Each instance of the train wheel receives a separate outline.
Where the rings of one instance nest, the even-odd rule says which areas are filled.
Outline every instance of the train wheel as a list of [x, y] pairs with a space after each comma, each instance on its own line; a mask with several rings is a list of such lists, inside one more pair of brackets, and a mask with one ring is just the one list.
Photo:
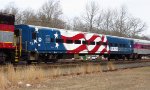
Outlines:
[[141, 60], [142, 58], [142, 56], [140, 55], [138, 55], [138, 59]]
[[5, 64], [6, 59], [6, 55], [2, 52], [0, 54], [0, 64]]
[[126, 60], [126, 56], [124, 54], [122, 57], [123, 61], [125, 61]]
[[57, 57], [57, 59], [62, 59], [63, 57], [63, 55], [59, 54]]
[[49, 60], [45, 59], [42, 61], [47, 64], [49, 62], [47, 61]]
[[51, 61], [54, 63], [55, 63], [59, 60], [57, 59], [52, 59]]
[[39, 59], [40, 60], [37, 60], [38, 65], [39, 64], [43, 61]]
[[61, 55], [54, 55], [53, 54], [52, 59], [49, 60], [53, 63], [56, 63], [57, 62], [60, 57], [61, 59]]
[[31, 60], [27, 60], [27, 64], [29, 65], [33, 62]]
[[45, 63], [52, 62], [50, 63], [55, 63], [59, 60], [57, 59], [49, 59], [44, 61]]
[[108, 61], [110, 61], [110, 57], [108, 57]]
[[130, 60], [130, 56], [128, 56], [125, 58], [129, 61]]
[[116, 55], [115, 60], [116, 61], [118, 61], [118, 57]]
[[8, 58], [9, 61], [7, 62], [14, 64], [16, 64], [15, 59], [15, 53], [13, 51], [11, 54], [10, 52], [11, 59]]
[[133, 60], [137, 60], [138, 58], [138, 54], [134, 54], [133, 56]]

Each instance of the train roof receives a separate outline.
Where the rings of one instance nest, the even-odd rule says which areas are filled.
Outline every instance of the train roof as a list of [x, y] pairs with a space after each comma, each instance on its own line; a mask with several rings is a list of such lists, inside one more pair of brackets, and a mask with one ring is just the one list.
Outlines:
[[150, 43], [150, 41], [148, 40], [137, 39], [124, 37], [115, 36], [109, 35], [105, 35], [108, 36], [118, 38], [126, 39], [130, 40], [134, 40], [136, 42], [141, 42], [146, 43]]
[[[30, 25], [24, 24], [20, 24], [15, 26], [25, 26], [29, 27], [38, 28], [39, 30], [43, 29], [48, 30], [48, 29], [57, 30], [64, 31], [68, 32], [69, 31], [81, 33], [89, 33], [89, 32], [78, 31], [70, 30], [63, 29], [55, 28], [48, 27], [42, 26]], [[99, 34], [97, 33], [92, 33], [90, 32], [90, 34]], [[103, 35], [105, 34], [100, 34]]]
[[147, 44], [145, 43], [149, 43], [150, 45], [150, 41], [148, 40], [136, 39], [132, 39], [136, 42], [143, 43]]
[[109, 35], [105, 35], [107, 36], [117, 38], [124, 39], [133, 40], [133, 38], [122, 37]]
[[[57, 28], [46, 27], [33, 25], [21, 24], [15, 26], [21, 26], [19, 25], [26, 26], [36, 28], [40, 29], [38, 30], [43, 29], [47, 30], [50, 29], [57, 30], [64, 31], [68, 32], [69, 31], [83, 33], [89, 33], [89, 32], [76, 31], [72, 30], [59, 29]], [[124, 39], [133, 40], [136, 42], [146, 43], [150, 43], [150, 41], [146, 40], [138, 39], [123, 37], [115, 36], [109, 35], [105, 35], [111, 37]], [[90, 32], [90, 34], [99, 34], [97, 33], [92, 33]], [[100, 34], [103, 35], [105, 34]]]

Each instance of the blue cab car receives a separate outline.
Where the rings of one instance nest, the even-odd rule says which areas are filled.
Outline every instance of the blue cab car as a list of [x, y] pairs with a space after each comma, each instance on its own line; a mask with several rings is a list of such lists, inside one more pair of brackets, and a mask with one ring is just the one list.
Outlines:
[[131, 39], [126, 38], [122, 37], [113, 36], [107, 35], [108, 45], [109, 43], [109, 48], [110, 52], [108, 58], [111, 59], [117, 59], [115, 60], [119, 59], [123, 59], [131, 57], [129, 56], [132, 55], [133, 51], [133, 40]]

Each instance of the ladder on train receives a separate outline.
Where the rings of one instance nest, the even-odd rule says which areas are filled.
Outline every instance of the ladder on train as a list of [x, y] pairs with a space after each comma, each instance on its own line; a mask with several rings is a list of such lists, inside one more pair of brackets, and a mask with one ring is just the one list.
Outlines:
[[22, 51], [22, 40], [21, 36], [16, 36], [15, 34], [14, 38], [15, 36], [15, 63], [18, 63], [20, 59]]

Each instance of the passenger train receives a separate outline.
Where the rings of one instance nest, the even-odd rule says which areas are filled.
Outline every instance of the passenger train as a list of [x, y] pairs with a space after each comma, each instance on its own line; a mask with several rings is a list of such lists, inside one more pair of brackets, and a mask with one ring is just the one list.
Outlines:
[[32, 25], [23, 25], [25, 24], [18, 25], [14, 25], [15, 19], [14, 15], [12, 15], [0, 14], [0, 62], [4, 63], [5, 62], [11, 62], [15, 63], [21, 61], [28, 61], [26, 62], [30, 63], [33, 61], [42, 62], [40, 61], [45, 62], [50, 61], [55, 62], [59, 59], [66, 58], [66, 57], [71, 58], [76, 54], [83, 56], [86, 55], [97, 55], [102, 56], [102, 55], [109, 60], [112, 59], [117, 59], [115, 60], [122, 59], [139, 59], [143, 56], [150, 55], [150, 41], [137, 39], [127, 38], [101, 34], [85, 32], [69, 30], [54, 28], [45, 27]]

